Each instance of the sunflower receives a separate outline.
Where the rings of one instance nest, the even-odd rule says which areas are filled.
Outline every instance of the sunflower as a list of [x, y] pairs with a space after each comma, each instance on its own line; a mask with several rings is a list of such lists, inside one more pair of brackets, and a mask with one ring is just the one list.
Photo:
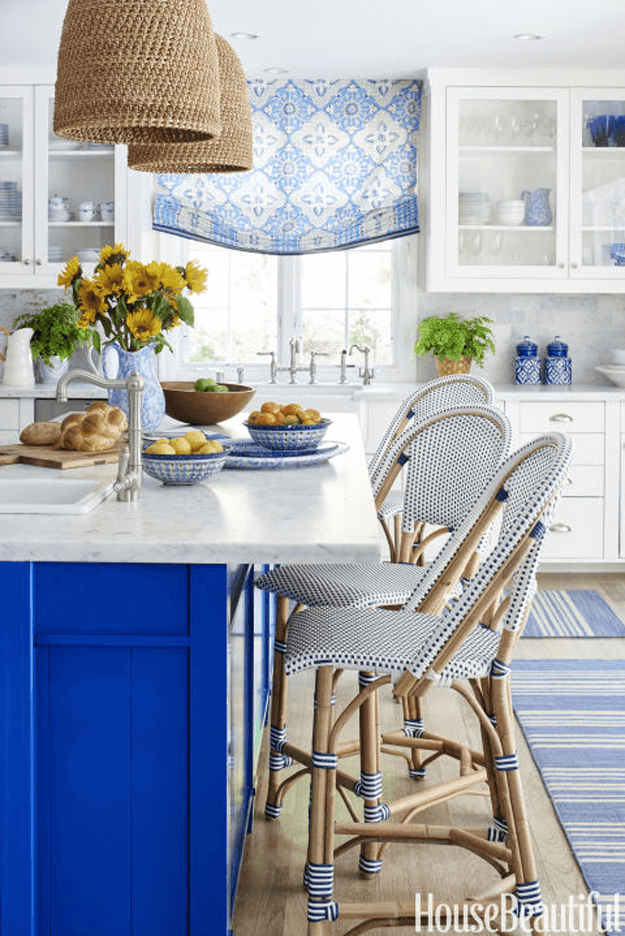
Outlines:
[[148, 265], [148, 269], [158, 278], [161, 288], [169, 290], [174, 293], [181, 293], [185, 287], [185, 279], [179, 271], [165, 263], [159, 263], [154, 261]]
[[82, 277], [82, 268], [77, 256], [67, 262], [63, 270], [58, 276], [57, 285], [67, 288], [71, 287], [74, 282]]
[[124, 288], [127, 294], [128, 302], [132, 303], [159, 289], [159, 279], [155, 270], [150, 270], [151, 264], [147, 266], [135, 261], [127, 263], [124, 272]]
[[104, 315], [106, 311], [106, 304], [93, 282], [85, 279], [83, 280], [78, 288], [78, 305], [83, 317], [86, 315], [92, 316], [92, 322], [94, 321], [97, 314]]
[[131, 251], [126, 250], [123, 244], [119, 243], [112, 245], [107, 245], [100, 250], [99, 257], [100, 263], [107, 265], [118, 264], [123, 266], [130, 255]]
[[95, 322], [96, 317], [96, 313], [95, 309], [91, 309], [88, 311], [83, 311], [81, 316], [77, 323], [77, 327], [84, 330], [89, 328], [93, 326]]
[[113, 295], [118, 296], [126, 286], [124, 271], [121, 265], [117, 264], [105, 266], [96, 272], [94, 279], [94, 289], [104, 298]]
[[160, 333], [162, 327], [162, 323], [149, 308], [141, 308], [137, 310], [128, 312], [126, 319], [126, 324], [130, 332], [135, 339], [142, 341], [147, 341]]
[[208, 274], [207, 270], [198, 266], [195, 261], [189, 261], [184, 270], [184, 276], [186, 280], [187, 287], [191, 293], [198, 293], [203, 292], [206, 288], [206, 282]]

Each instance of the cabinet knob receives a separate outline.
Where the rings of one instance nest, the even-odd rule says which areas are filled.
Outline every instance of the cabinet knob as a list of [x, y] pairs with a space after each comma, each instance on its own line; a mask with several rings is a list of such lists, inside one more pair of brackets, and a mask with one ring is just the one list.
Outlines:
[[36, 265], [38, 266], [42, 266], [44, 261], [39, 258], [37, 258], [36, 261]]
[[569, 423], [574, 421], [573, 417], [565, 413], [558, 413], [550, 417], [550, 421], [562, 423]]
[[550, 532], [559, 533], [567, 533], [572, 532], [572, 528], [570, 525], [563, 523], [553, 523], [549, 528]]
[[568, 485], [572, 485], [573, 483], [573, 481], [571, 477], [569, 476], [567, 476], [565, 480], [565, 483]]
[[29, 266], [31, 262], [29, 258], [26, 258], [22, 260], [24, 266]]
[[557, 264], [559, 270], [560, 269], [565, 269], [565, 264], [562, 262]]
[[573, 269], [577, 269], [578, 267], [578, 263], [576, 262], [572, 262], [571, 264], [571, 268]]

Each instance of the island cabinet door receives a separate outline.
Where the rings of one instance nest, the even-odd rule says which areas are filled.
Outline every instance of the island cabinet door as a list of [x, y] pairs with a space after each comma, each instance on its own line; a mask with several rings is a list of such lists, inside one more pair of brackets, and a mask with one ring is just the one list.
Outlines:
[[[5, 598], [0, 641], [0, 709], [3, 759], [0, 784], [0, 936], [31, 936], [31, 906], [34, 910], [36, 936], [227, 936], [236, 872], [232, 867], [234, 833], [228, 822], [229, 771], [251, 778], [251, 769], [229, 764], [229, 757], [251, 755], [249, 743], [233, 751], [229, 696], [234, 615], [250, 635], [243, 644], [254, 650], [253, 580], [250, 567], [125, 564], [0, 563], [0, 592]], [[238, 717], [245, 720], [251, 711], [243, 686]], [[250, 808], [240, 801], [236, 817], [243, 824]], [[253, 672], [253, 661], [242, 659], [244, 672]], [[239, 795], [251, 796], [249, 781]]]

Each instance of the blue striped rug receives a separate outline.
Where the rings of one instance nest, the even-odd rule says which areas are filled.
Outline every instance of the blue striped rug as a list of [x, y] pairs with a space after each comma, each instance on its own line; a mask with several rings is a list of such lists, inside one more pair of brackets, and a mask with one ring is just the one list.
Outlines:
[[534, 598], [530, 615], [523, 634], [524, 637], [625, 637], [625, 625], [596, 590], [539, 590]]
[[[512, 687], [515, 712], [559, 819], [590, 892], [596, 892], [595, 902], [603, 907], [605, 914], [611, 914], [615, 894], [621, 895], [621, 934], [625, 929], [625, 660], [515, 660], [513, 664]], [[617, 933], [618, 923], [605, 917], [606, 933]], [[540, 829], [535, 829], [535, 835], [540, 836]]]

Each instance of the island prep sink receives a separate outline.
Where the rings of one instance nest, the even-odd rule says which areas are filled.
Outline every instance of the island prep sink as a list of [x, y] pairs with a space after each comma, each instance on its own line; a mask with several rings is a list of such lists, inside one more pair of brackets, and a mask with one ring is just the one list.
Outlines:
[[113, 486], [113, 480], [55, 477], [27, 477], [23, 476], [0, 478], [0, 514], [8, 513], [53, 514], [81, 514], [91, 511], [111, 493]]

